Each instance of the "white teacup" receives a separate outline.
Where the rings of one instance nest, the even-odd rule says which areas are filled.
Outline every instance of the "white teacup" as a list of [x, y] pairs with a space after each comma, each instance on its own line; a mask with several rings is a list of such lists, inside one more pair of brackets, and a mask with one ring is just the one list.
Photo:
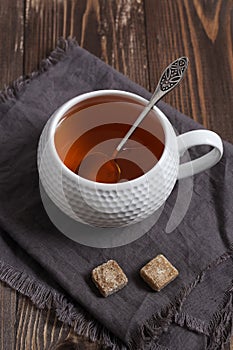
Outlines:
[[[127, 182], [110, 184], [95, 182], [84, 178], [76, 174], [66, 167], [57, 152], [55, 144], [55, 134], [59, 124], [65, 116], [69, 118], [79, 105], [81, 109], [88, 105], [88, 100], [97, 99], [99, 104], [103, 100], [119, 99], [140, 105], [145, 105], [148, 101], [135, 94], [123, 91], [113, 90], [101, 90], [84, 94], [76, 97], [67, 102], [52, 115], [46, 125], [41, 135], [38, 150], [38, 167], [40, 180], [47, 194], [57, 207], [74, 220], [94, 226], [105, 227], [119, 227], [129, 225], [141, 221], [149, 216], [163, 204], [171, 193], [177, 179], [181, 179], [203, 171], [213, 166], [221, 159], [223, 152], [223, 147], [221, 139], [216, 133], [206, 130], [195, 130], [176, 136], [173, 127], [160, 109], [154, 107], [153, 116], [144, 120], [143, 128], [150, 130], [153, 128], [164, 145], [164, 149], [162, 155], [154, 167], [143, 175]], [[199, 158], [180, 165], [180, 158], [187, 149], [198, 145], [208, 145], [214, 147], [211, 151]], [[63, 140], [65, 150], [73, 143], [72, 139]], [[92, 118], [91, 123], [98, 123], [98, 118]], [[121, 118], [117, 111], [113, 111], [117, 118]], [[67, 136], [73, 133], [67, 130]], [[75, 137], [75, 131], [72, 136]]]

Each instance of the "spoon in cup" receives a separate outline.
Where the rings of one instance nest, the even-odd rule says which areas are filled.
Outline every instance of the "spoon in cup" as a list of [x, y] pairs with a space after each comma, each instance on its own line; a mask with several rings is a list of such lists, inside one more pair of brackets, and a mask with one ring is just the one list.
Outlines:
[[110, 160], [106, 154], [99, 152], [94, 152], [84, 158], [82, 162], [82, 165], [86, 170], [91, 164], [94, 156], [95, 158], [95, 163], [100, 165], [96, 177], [97, 182], [98, 180], [98, 176], [105, 177], [107, 183], [111, 183], [118, 182], [121, 176], [121, 170], [116, 160], [117, 155], [121, 151], [123, 147], [134, 131], [148, 114], [155, 104], [164, 96], [173, 89], [180, 83], [184, 76], [188, 66], [189, 61], [187, 57], [181, 57], [171, 63], [163, 72], [161, 76], [157, 86], [150, 100], [140, 114], [134, 123], [118, 145], [114, 151]]

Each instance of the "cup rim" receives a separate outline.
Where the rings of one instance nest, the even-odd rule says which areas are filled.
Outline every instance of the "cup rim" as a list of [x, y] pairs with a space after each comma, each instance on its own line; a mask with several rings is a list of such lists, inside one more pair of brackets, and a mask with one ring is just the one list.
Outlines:
[[152, 173], [157, 166], [162, 162], [166, 155], [166, 146], [168, 138], [168, 127], [167, 123], [169, 123], [164, 113], [156, 106], [152, 107], [156, 112], [156, 116], [158, 117], [164, 133], [164, 149], [162, 154], [157, 163], [147, 172], [139, 177], [125, 182], [115, 183], [105, 183], [92, 181], [80, 176], [72, 171], [63, 163], [58, 154], [56, 149], [55, 142], [55, 134], [57, 126], [64, 116], [66, 112], [80, 102], [89, 98], [105, 95], [123, 96], [123, 95], [138, 101], [145, 104], [149, 101], [139, 95], [126, 91], [122, 90], [108, 89], [110, 90], [104, 89], [84, 93], [73, 98], [69, 100], [56, 110], [51, 118], [53, 117], [52, 123], [51, 123], [48, 136], [50, 140], [52, 140], [51, 146], [56, 159], [60, 164], [62, 170], [71, 176], [75, 181], [79, 181], [85, 185], [94, 185], [99, 187], [99, 189], [110, 189], [118, 187], [121, 188], [127, 187], [132, 184], [133, 185], [138, 183], [136, 182], [141, 182], [141, 179]]

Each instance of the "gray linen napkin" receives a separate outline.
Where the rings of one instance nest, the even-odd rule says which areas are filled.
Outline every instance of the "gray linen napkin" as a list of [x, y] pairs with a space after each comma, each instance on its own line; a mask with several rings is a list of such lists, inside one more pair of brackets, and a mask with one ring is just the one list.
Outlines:
[[[134, 349], [221, 349], [224, 343], [229, 341], [232, 327], [232, 290], [233, 268], [232, 256], [233, 198], [232, 180], [233, 158], [233, 145], [224, 142], [224, 155], [220, 163], [211, 169], [195, 176], [191, 202], [185, 217], [175, 230], [168, 234], [165, 229], [174, 207], [178, 193], [178, 183], [174, 189], [165, 206], [159, 219], [148, 233], [136, 241], [123, 247], [108, 249], [92, 248], [75, 243], [64, 236], [52, 225], [44, 210], [39, 193], [36, 159], [38, 140], [43, 127], [51, 114], [62, 104], [72, 97], [88, 91], [111, 88], [131, 91], [147, 98], [150, 94], [77, 45], [71, 40], [61, 40], [60, 45], [42, 65], [40, 71], [27, 78], [20, 79], [0, 95], [0, 279], [32, 300], [40, 308], [54, 308], [58, 316], [62, 321], [73, 325], [78, 333], [86, 335], [95, 340], [101, 340], [107, 347], [117, 349], [128, 347]], [[129, 284], [121, 291], [106, 299], [101, 297], [90, 279], [90, 270], [110, 258], [116, 259], [129, 277]], [[159, 253], [164, 254], [180, 271], [179, 277], [159, 293], [153, 292], [141, 279], [138, 272], [141, 267]], [[162, 102], [158, 105], [168, 117], [179, 133], [202, 127], [192, 120]], [[200, 156], [203, 148], [196, 148], [190, 154], [195, 157]]]

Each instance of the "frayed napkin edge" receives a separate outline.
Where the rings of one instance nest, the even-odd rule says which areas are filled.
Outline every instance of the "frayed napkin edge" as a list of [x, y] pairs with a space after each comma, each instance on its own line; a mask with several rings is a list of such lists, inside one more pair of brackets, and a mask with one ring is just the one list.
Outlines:
[[27, 75], [21, 76], [19, 77], [10, 84], [3, 89], [0, 93], [0, 103], [4, 103], [13, 100], [17, 100], [17, 99], [23, 91], [26, 86], [33, 80], [39, 76], [43, 73], [49, 70], [49, 68], [55, 65], [67, 56], [67, 52], [78, 46], [76, 39], [70, 37], [66, 39], [61, 37], [58, 41], [57, 46], [50, 54], [47, 58], [43, 59], [40, 64], [39, 69]]

